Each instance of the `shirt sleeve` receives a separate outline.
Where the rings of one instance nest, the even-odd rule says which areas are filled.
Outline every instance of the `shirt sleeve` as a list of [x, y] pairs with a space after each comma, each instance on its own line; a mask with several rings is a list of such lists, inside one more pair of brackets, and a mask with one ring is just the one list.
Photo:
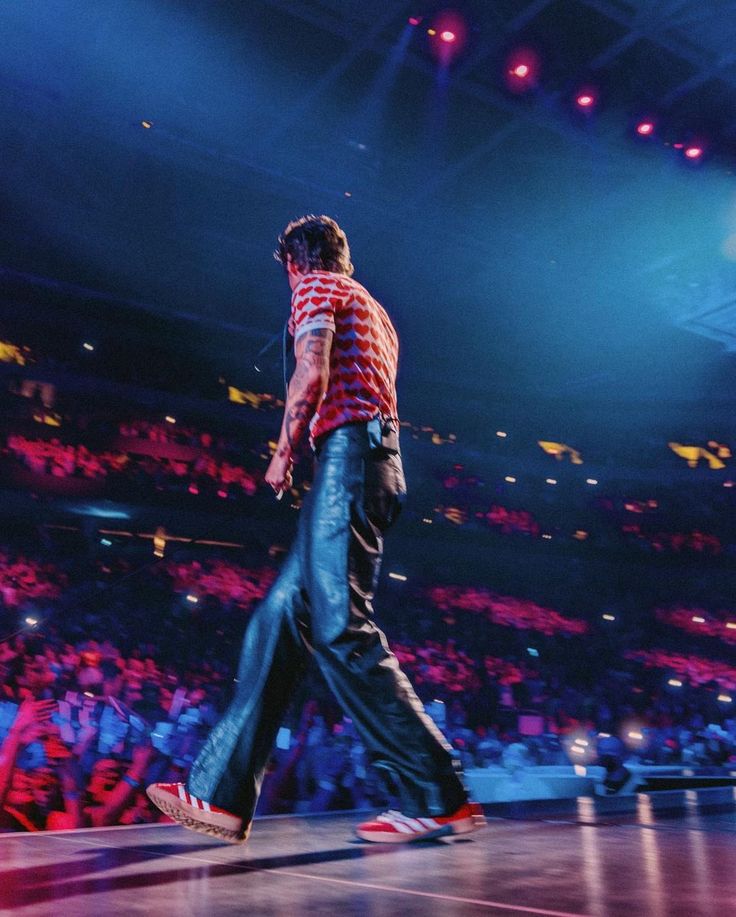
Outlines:
[[294, 324], [294, 340], [304, 332], [320, 329], [327, 329], [334, 332], [336, 327], [335, 315], [345, 297], [337, 280], [321, 275], [307, 275], [294, 291], [292, 296], [291, 313]]

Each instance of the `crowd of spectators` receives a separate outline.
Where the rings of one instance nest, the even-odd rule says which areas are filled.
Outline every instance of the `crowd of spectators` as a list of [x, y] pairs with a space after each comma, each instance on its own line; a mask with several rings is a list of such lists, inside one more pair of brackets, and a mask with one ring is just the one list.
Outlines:
[[[431, 576], [407, 603], [405, 595], [378, 603], [391, 646], [422, 700], [468, 768], [496, 766], [515, 773], [530, 765], [571, 763], [569, 742], [584, 735], [593, 747], [599, 732], [622, 736], [633, 759], [648, 763], [716, 766], [736, 760], [736, 668], [720, 658], [736, 641], [736, 613], [716, 612], [713, 580], [683, 588], [694, 576], [673, 577], [669, 604], [654, 594], [659, 583], [647, 566], [660, 561], [716, 563], [736, 553], [728, 467], [695, 488], [666, 480], [685, 469], [688, 454], [668, 450], [664, 436], [630, 437], [612, 459], [606, 447], [538, 441], [535, 433], [505, 437], [476, 453], [455, 436], [403, 421], [403, 442], [425, 462], [413, 510], [421, 521], [468, 528], [481, 545], [508, 545], [516, 569], [504, 583], [502, 565], [477, 565], [465, 586], [440, 584], [454, 574]], [[228, 700], [247, 614], [276, 576], [265, 557], [227, 558], [190, 550], [137, 575], [139, 563], [115, 557], [60, 559], [50, 549], [43, 560], [0, 548], [0, 829], [19, 831], [146, 822], [159, 817], [142, 790], [149, 781], [183, 778], [204, 737]], [[228, 387], [229, 400], [243, 406], [254, 430], [200, 412], [200, 421], [128, 412], [89, 397], [90, 417], [48, 383], [22, 383], [0, 429], [5, 465], [54, 484], [69, 478], [99, 485], [101, 494], [148, 498], [157, 491], [194, 498], [238, 499], [255, 495], [268, 454], [268, 433], [277, 399]], [[384, 804], [386, 791], [377, 781], [353, 724], [336, 707], [320, 678], [313, 672], [279, 732], [259, 812], [320, 811]], [[574, 539], [605, 551], [626, 550], [642, 572], [629, 594], [613, 585], [609, 630], [600, 613], [608, 608], [582, 571]], [[210, 398], [212, 387], [199, 386], [151, 360], [143, 383], [137, 368], [128, 381], [180, 388]], [[546, 540], [574, 548], [545, 568], [539, 553]], [[0, 357], [23, 367], [31, 352], [0, 343]], [[707, 443], [724, 465], [732, 459], [727, 446]], [[600, 484], [589, 476], [590, 461], [606, 472]], [[653, 472], [648, 480], [626, 472], [644, 468]], [[701, 452], [689, 461], [705, 465]]]
[[66, 583], [66, 576], [52, 563], [44, 563], [4, 549], [0, 549], [0, 595], [3, 609], [10, 610], [18, 609], [27, 600], [57, 599]]
[[[415, 507], [419, 518], [510, 538], [587, 544], [593, 549], [691, 557], [716, 558], [736, 554], [736, 528], [721, 510], [732, 492], [723, 488], [729, 480], [705, 483], [693, 488], [656, 481], [649, 486], [626, 481], [624, 467], [618, 481], [608, 473], [607, 480], [546, 478], [538, 467], [532, 475], [499, 477], [497, 469], [482, 476], [467, 465], [451, 461], [448, 453], [438, 450], [429, 463], [434, 466], [428, 479], [422, 483], [424, 505]], [[248, 498], [256, 495], [269, 450], [268, 435], [254, 431], [246, 435], [225, 423], [211, 425], [172, 416], [136, 416], [119, 407], [110, 419], [99, 407], [88, 415], [73, 409], [60, 409], [61, 428], [41, 434], [37, 424], [22, 422], [23, 411], [5, 425], [4, 456], [31, 472], [40, 487], [62, 487], [65, 478], [97, 483], [100, 495], [117, 499], [126, 494], [142, 499], [161, 493], [211, 501]], [[292, 500], [299, 505], [304, 487], [300, 481]], [[253, 415], [260, 409], [247, 398], [244, 403]], [[471, 464], [481, 466], [483, 457], [475, 456]], [[434, 483], [434, 493], [427, 493], [428, 482]]]
[[153, 771], [175, 778], [183, 773], [197, 742], [197, 731], [212, 714], [206, 702], [211, 689], [201, 688], [202, 682], [217, 686], [217, 672], [181, 673], [159, 666], [151, 656], [136, 655], [126, 659], [111, 642], [83, 641], [74, 645], [49, 636], [20, 636], [0, 644], [0, 670], [3, 674], [0, 728], [4, 736], [0, 761], [0, 826], [5, 830], [34, 830], [138, 823], [154, 817], [142, 789]]
[[649, 532], [637, 524], [622, 525], [621, 530], [630, 541], [644, 543], [648, 548], [657, 553], [688, 553], [712, 555], [722, 554], [723, 546], [720, 539], [715, 535], [696, 530], [689, 532]]
[[[466, 768], [497, 766], [513, 773], [534, 765], [575, 763], [569, 742], [584, 735], [593, 747], [598, 733], [622, 735], [632, 757], [642, 762], [717, 766], [736, 759], [735, 669], [718, 656], [736, 641], [736, 614], [708, 611], [712, 582], [688, 597], [673, 584], [669, 599], [643, 599], [647, 578], [620, 602], [631, 626], [605, 631], [600, 619], [627, 618], [594, 597], [575, 550], [554, 558], [552, 577], [539, 554], [546, 541], [629, 550], [653, 565], [649, 557], [675, 558], [676, 563], [727, 557], [736, 551], [736, 532], [723, 508], [731, 492], [714, 483], [686, 492], [677, 487], [618, 484], [557, 486], [557, 480], [489, 482], [460, 464], [444, 465], [446, 452], [433, 459], [432, 494], [424, 488], [417, 520], [459, 526], [485, 533], [485, 543], [538, 553], [519, 562], [529, 568], [504, 582], [500, 566], [477, 574], [474, 585], [446, 585], [439, 575], [419, 586], [409, 608], [380, 604], [391, 646], [428, 710], [451, 741]], [[234, 560], [194, 550], [167, 558], [139, 576], [135, 564], [109, 553], [105, 561], [48, 562], [0, 549], [0, 620], [9, 634], [21, 623], [22, 633], [0, 641], [0, 829], [17, 830], [141, 823], [159, 817], [142, 790], [152, 780], [182, 778], [231, 691], [241, 633], [249, 612], [275, 579], [274, 565], [263, 556]], [[236, 499], [255, 496], [269, 448], [261, 431], [242, 437], [171, 418], [69, 415], [59, 411], [60, 430], [42, 432], [31, 422], [5, 424], [5, 458], [40, 479], [76, 479], [105, 485], [105, 495], [148, 496], [158, 491], [196, 498]], [[312, 672], [302, 691], [303, 712], [292, 711], [280, 730], [261, 801], [261, 814], [384, 804], [387, 791], [377, 781], [354, 725], [336, 707], [320, 678]], [[422, 446], [456, 444], [456, 438], [404, 423], [405, 431]], [[130, 578], [130, 586], [104, 593], [109, 583]], [[682, 633], [699, 640], [682, 653]]]
[[57, 438], [47, 439], [30, 439], [19, 434], [11, 434], [7, 437], [7, 451], [31, 471], [39, 475], [48, 475], [58, 478], [79, 477], [89, 479], [103, 478], [110, 474], [123, 472], [131, 459], [126, 454], [118, 452], [103, 452], [95, 454], [83, 445], [64, 444]]
[[429, 589], [428, 596], [431, 602], [438, 608], [444, 610], [454, 608], [473, 612], [483, 616], [492, 623], [524, 630], [531, 629], [547, 635], [558, 634], [585, 634], [589, 627], [585, 621], [567, 618], [551, 608], [542, 607], [531, 601], [509, 596], [502, 596], [481, 588], [458, 586], [436, 586]]
[[736, 644], [736, 612], [729, 612], [725, 611], [715, 612], [699, 607], [678, 605], [674, 607], [656, 609], [655, 613], [658, 620], [668, 625], [672, 626], [699, 637], [705, 636], [714, 637], [728, 644]]
[[642, 663], [645, 667], [673, 673], [692, 686], [716, 685], [722, 690], [730, 693], [722, 695], [729, 704], [732, 700], [732, 693], [736, 691], [736, 667], [722, 661], [704, 658], [695, 655], [669, 652], [658, 650], [633, 650], [626, 653], [625, 657]]
[[[51, 439], [31, 439], [19, 434], [9, 434], [6, 452], [36, 475], [48, 475], [55, 478], [73, 478], [91, 480], [107, 479], [124, 486], [129, 482], [149, 484], [153, 489], [188, 493], [194, 496], [203, 495], [231, 498], [254, 495], [260, 475], [257, 471], [205, 452], [188, 459], [160, 455], [136, 454], [133, 448], [128, 451], [110, 450], [95, 452], [80, 444], [65, 444], [55, 437]], [[200, 439], [207, 439], [210, 434], [200, 434], [199, 448], [204, 448]]]
[[[148, 781], [183, 778], [206, 733], [228, 699], [247, 613], [267, 589], [275, 573], [271, 564], [239, 564], [218, 555], [166, 559], [135, 580], [128, 561], [70, 560], [71, 567], [22, 558], [5, 549], [0, 555], [0, 581], [15, 581], [0, 617], [7, 624], [32, 609], [39, 622], [0, 643], [0, 825], [6, 830], [133, 824], [159, 818], [142, 790]], [[736, 758], [736, 727], [725, 692], [736, 690], [736, 669], [714, 658], [630, 646], [622, 654], [595, 639], [592, 622], [571, 618], [529, 600], [503, 596], [478, 587], [433, 586], [417, 595], [422, 615], [388, 615], [385, 623], [392, 648], [429, 711], [450, 739], [466, 768], [496, 766], [515, 773], [533, 765], [570, 763], [569, 739], [586, 735], [592, 742], [599, 731], [638, 736], [628, 753], [642, 762], [718, 765]], [[377, 781], [353, 724], [337, 709], [320, 677], [311, 673], [302, 693], [303, 713], [296, 709], [282, 725], [264, 788], [260, 812], [313, 811], [384, 804], [387, 792]], [[123, 591], [89, 602], [106, 573], [124, 582]]]
[[[731, 531], [721, 534], [701, 528], [664, 529], [661, 524], [668, 521], [666, 509], [660, 515], [645, 522], [633, 521], [625, 516], [619, 518], [602, 510], [601, 505], [609, 501], [589, 501], [588, 505], [579, 500], [566, 502], [566, 495], [559, 494], [556, 498], [547, 493], [538, 511], [496, 503], [486, 507], [478, 500], [457, 500], [451, 504], [441, 503], [435, 506], [434, 514], [458, 526], [472, 526], [475, 530], [487, 528], [502, 535], [510, 535], [536, 539], [589, 541], [601, 549], [632, 548], [648, 554], [704, 556], [716, 557], [725, 553], [731, 555], [736, 553], [736, 533]], [[702, 512], [713, 524], [714, 512]], [[641, 501], [627, 501], [627, 506], [636, 507]], [[701, 501], [694, 501], [694, 510], [702, 507]], [[547, 525], [542, 521], [538, 512], [548, 518]], [[529, 503], [533, 502], [539, 498], [529, 497]], [[639, 509], [628, 509], [632, 513], [638, 513]], [[597, 503], [599, 512], [594, 512]]]
[[165, 569], [171, 580], [172, 587], [177, 593], [186, 595], [189, 601], [196, 602], [200, 595], [214, 597], [225, 605], [248, 609], [258, 600], [263, 597], [275, 577], [275, 570], [271, 568], [247, 568], [216, 558], [203, 561], [194, 560], [178, 562], [173, 561], [166, 564]]
[[504, 534], [519, 533], [537, 538], [541, 533], [541, 526], [532, 513], [522, 509], [511, 509], [499, 504], [493, 504], [486, 513], [476, 513], [476, 518], [484, 518], [490, 526]]
[[223, 450], [228, 445], [222, 437], [215, 437], [212, 432], [198, 430], [193, 426], [177, 424], [175, 417], [163, 422], [143, 419], [135, 419], [121, 422], [118, 426], [119, 435], [124, 439], [140, 439], [154, 443], [167, 443], [198, 447], [209, 450], [216, 446]]

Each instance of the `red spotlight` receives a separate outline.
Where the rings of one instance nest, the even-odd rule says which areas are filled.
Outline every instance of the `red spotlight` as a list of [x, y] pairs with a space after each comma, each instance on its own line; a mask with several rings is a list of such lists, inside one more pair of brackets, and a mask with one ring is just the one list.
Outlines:
[[536, 86], [538, 74], [538, 58], [536, 52], [529, 48], [518, 48], [506, 60], [505, 80], [508, 89], [516, 93], [522, 93]]
[[702, 157], [704, 151], [703, 151], [702, 147], [696, 145], [692, 145], [685, 148], [684, 154], [687, 158], [691, 160], [696, 160]]
[[431, 48], [443, 67], [448, 66], [462, 51], [467, 41], [468, 27], [466, 22], [460, 14], [453, 10], [444, 10], [436, 15], [428, 25], [427, 33], [431, 39]]
[[587, 109], [591, 109], [595, 104], [596, 99], [592, 93], [586, 92], [581, 92], [576, 99], [576, 103], [580, 108]]
[[411, 26], [416, 26], [420, 25], [422, 21], [422, 17], [421, 17], [414, 16], [410, 17], [408, 21]]
[[637, 125], [636, 130], [639, 135], [644, 136], [651, 136], [654, 132], [655, 126], [653, 122], [649, 121], [642, 121]]

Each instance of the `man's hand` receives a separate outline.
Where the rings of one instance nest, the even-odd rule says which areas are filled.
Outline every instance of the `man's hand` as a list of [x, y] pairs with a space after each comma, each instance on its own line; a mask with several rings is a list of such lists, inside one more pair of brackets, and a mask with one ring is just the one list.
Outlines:
[[272, 458], [266, 473], [265, 478], [266, 483], [270, 485], [276, 494], [278, 496], [292, 487], [292, 474], [293, 460], [288, 452], [278, 449]]

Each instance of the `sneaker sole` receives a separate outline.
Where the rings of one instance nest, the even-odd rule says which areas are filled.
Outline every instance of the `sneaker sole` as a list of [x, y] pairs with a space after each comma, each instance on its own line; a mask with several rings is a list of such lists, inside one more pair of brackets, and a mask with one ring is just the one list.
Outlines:
[[428, 840], [432, 840], [449, 836], [467, 834], [487, 826], [487, 822], [484, 816], [479, 815], [472, 816], [440, 827], [440, 828], [423, 833], [403, 834], [396, 832], [375, 832], [356, 829], [357, 836], [364, 840], [377, 843], [411, 843]]
[[[190, 809], [182, 804], [167, 792], [160, 792], [154, 787], [149, 787], [145, 792], [158, 809], [178, 823], [191, 830], [226, 841], [232, 844], [241, 844], [246, 841], [250, 830], [250, 825], [247, 831], [236, 831], [223, 825], [211, 824], [195, 817]], [[218, 818], [217, 813], [211, 813], [212, 818]], [[233, 816], [224, 816], [230, 818]]]

